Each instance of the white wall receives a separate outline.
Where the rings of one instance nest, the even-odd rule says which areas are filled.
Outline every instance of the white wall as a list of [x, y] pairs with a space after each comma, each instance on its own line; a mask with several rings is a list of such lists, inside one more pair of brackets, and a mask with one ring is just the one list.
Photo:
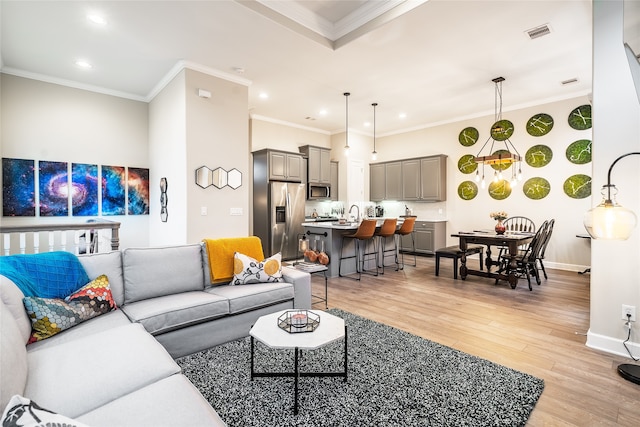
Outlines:
[[[119, 98], [5, 74], [1, 74], [2, 127], [0, 132], [2, 157], [54, 161], [149, 168], [147, 121], [148, 123], [148, 109], [146, 103]], [[149, 237], [149, 215], [125, 216], [107, 216], [107, 219], [121, 222], [120, 247], [147, 245]], [[84, 222], [88, 217], [38, 217], [2, 218], [3, 225], [42, 223], [60, 223], [72, 221]]]
[[[149, 103], [149, 126], [150, 186], [150, 246], [160, 246], [172, 244], [187, 244], [187, 194], [184, 190], [187, 186], [188, 175], [186, 169], [187, 148], [186, 133], [186, 122], [185, 71], [183, 70]], [[167, 178], [167, 205], [168, 215], [167, 222], [162, 222], [160, 218], [160, 197], [159, 182], [162, 177]]]
[[251, 150], [252, 152], [267, 148], [297, 153], [300, 146], [311, 145], [322, 147], [331, 148], [330, 137], [329, 133], [285, 125], [277, 122], [253, 117], [250, 121], [251, 135]]
[[[594, 117], [594, 160], [593, 164], [594, 190], [605, 184], [607, 172], [612, 162], [619, 156], [626, 153], [640, 150], [640, 109], [623, 46], [622, 30], [623, 26], [623, 3], [619, 1], [594, 1], [593, 87]], [[640, 308], [640, 231], [637, 227], [629, 240], [623, 242], [596, 240], [592, 242], [591, 302], [590, 326], [587, 342], [588, 346], [619, 354], [627, 355], [622, 343], [626, 336], [621, 317], [621, 305], [626, 304]], [[618, 203], [640, 214], [640, 155], [624, 159], [616, 165], [611, 177], [619, 192]], [[636, 322], [631, 338], [632, 343], [638, 343], [638, 327]], [[640, 345], [632, 344], [635, 357], [640, 353]], [[596, 189], [593, 199], [593, 206], [600, 202]]]
[[[248, 87], [192, 70], [187, 70], [186, 79], [186, 115], [187, 119], [186, 148], [187, 157], [186, 164], [187, 222], [187, 241], [191, 243], [200, 241], [204, 238], [210, 238], [245, 236], [249, 234], [250, 214], [249, 198], [251, 183], [251, 159], [249, 145], [248, 100]], [[211, 169], [220, 167], [228, 171], [235, 168], [242, 173], [242, 186], [234, 190], [227, 186], [219, 189], [212, 186], [204, 189], [195, 184], [195, 170], [204, 165]], [[197, 95], [199, 88], [212, 92], [211, 98], [202, 98]], [[230, 208], [238, 208], [242, 210], [242, 215], [230, 215]], [[207, 216], [200, 215], [203, 207], [207, 209]]]

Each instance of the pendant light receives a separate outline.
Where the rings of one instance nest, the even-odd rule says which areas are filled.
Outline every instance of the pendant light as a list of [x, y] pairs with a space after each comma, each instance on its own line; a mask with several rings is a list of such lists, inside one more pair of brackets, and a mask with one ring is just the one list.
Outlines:
[[372, 103], [373, 109], [373, 146], [372, 159], [373, 161], [377, 160], [376, 143], [376, 108], [378, 104], [376, 103]]
[[344, 153], [347, 158], [349, 155], [350, 148], [348, 140], [348, 98], [351, 94], [349, 92], [345, 92], [343, 95], [345, 96], [346, 109], [346, 113], [345, 115], [346, 119], [345, 132], [345, 142]]
[[[522, 158], [509, 138], [513, 132], [513, 125], [510, 121], [502, 119], [502, 83], [505, 79], [502, 77], [498, 77], [492, 80], [495, 85], [495, 121], [490, 131], [490, 135], [474, 159], [476, 163], [482, 164], [482, 188], [485, 188], [484, 165], [491, 165], [494, 169], [494, 183], [503, 179], [503, 171], [511, 167], [512, 171], [512, 176], [510, 181], [512, 186], [516, 185], [518, 181], [522, 179], [521, 164]], [[504, 142], [504, 148], [494, 151], [494, 145], [496, 141]], [[491, 144], [483, 156], [481, 153], [491, 140]], [[480, 181], [479, 168], [476, 171], [476, 181]]]

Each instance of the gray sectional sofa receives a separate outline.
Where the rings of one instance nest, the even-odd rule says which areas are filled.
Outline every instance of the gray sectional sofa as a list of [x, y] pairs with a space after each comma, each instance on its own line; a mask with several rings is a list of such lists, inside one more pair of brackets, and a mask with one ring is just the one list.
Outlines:
[[203, 244], [158, 248], [127, 249], [111, 253], [80, 256], [80, 261], [91, 280], [106, 273], [118, 309], [91, 319], [47, 339], [26, 345], [31, 332], [31, 324], [23, 305], [23, 294], [13, 282], [0, 274], [0, 411], [14, 394], [31, 399], [42, 407], [91, 426], [210, 426], [225, 425], [212, 407], [182, 373], [173, 359], [248, 335], [251, 326], [259, 316], [279, 310], [294, 308], [311, 308], [311, 295], [309, 274], [283, 267], [284, 282], [234, 286], [210, 284], [207, 251]]

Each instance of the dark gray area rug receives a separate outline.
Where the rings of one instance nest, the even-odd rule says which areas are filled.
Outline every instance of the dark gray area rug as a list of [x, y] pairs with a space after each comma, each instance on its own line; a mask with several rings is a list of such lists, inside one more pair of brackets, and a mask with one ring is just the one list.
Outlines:
[[[330, 313], [345, 319], [348, 330], [348, 382], [339, 377], [319, 378], [308, 377], [300, 379], [299, 415], [293, 415], [293, 378], [250, 378], [250, 339], [246, 338], [178, 359], [184, 373], [195, 385], [230, 427], [267, 426], [520, 426], [525, 424], [544, 388], [543, 380], [341, 310], [331, 309]], [[300, 363], [301, 371], [339, 371], [343, 369], [343, 342], [337, 342], [316, 350], [303, 352]], [[294, 350], [273, 350], [256, 341], [256, 371], [293, 371]]]

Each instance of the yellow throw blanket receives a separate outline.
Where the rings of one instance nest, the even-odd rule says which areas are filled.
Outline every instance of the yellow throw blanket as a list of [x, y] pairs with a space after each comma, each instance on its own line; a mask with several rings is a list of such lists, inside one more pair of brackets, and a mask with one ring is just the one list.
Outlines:
[[253, 236], [248, 237], [211, 239], [203, 239], [206, 245], [210, 269], [210, 273], [211, 283], [217, 283], [228, 282], [234, 277], [234, 253], [238, 252], [260, 261], [264, 260], [264, 256], [260, 238]]

